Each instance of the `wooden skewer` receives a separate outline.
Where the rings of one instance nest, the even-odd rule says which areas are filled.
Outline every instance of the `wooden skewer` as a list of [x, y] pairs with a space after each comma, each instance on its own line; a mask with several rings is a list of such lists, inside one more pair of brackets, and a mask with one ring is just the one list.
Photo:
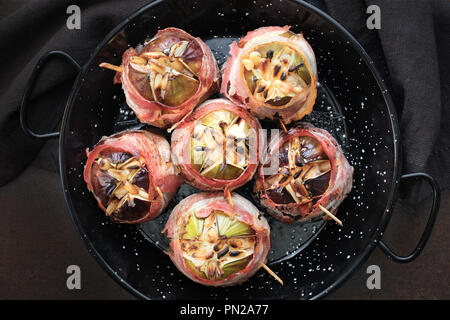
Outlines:
[[263, 264], [262, 267], [272, 276], [282, 285], [284, 285], [283, 281], [265, 264]]
[[319, 208], [326, 214], [335, 221], [341, 226], [343, 226], [343, 223], [333, 214], [324, 207], [323, 206], [319, 204]]
[[[262, 267], [272, 276], [282, 285], [284, 285], [283, 281], [265, 264], [263, 264]], [[226, 189], [225, 192], [228, 202], [232, 208], [234, 208], [233, 201], [232, 203], [231, 193], [229, 189]]]
[[225, 195], [230, 206], [234, 209], [234, 205], [232, 201], [231, 194], [230, 190], [228, 189], [225, 190]]
[[279, 120], [283, 129], [285, 133], [287, 133], [287, 129], [284, 123], [281, 118]]
[[161, 198], [162, 199], [164, 199], [163, 193], [162, 192], [158, 186], [155, 186], [155, 188], [157, 192]]
[[109, 63], [101, 63], [100, 62], [99, 67], [108, 69], [118, 72], [122, 72], [122, 67], [113, 65]]
[[186, 118], [191, 115], [194, 109], [193, 109], [185, 115], [180, 121], [176, 123], [171, 127], [168, 129], [167, 130], [168, 133], [171, 133], [179, 124], [183, 123]]

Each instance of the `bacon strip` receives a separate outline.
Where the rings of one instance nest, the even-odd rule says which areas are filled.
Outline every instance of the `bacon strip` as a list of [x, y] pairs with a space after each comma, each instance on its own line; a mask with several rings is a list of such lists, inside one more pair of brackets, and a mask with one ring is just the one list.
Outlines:
[[[258, 121], [241, 105], [236, 104], [224, 99], [213, 99], [205, 102], [200, 106], [189, 116], [182, 122], [177, 127], [172, 133], [171, 140], [172, 155], [175, 163], [179, 166], [187, 182], [198, 189], [206, 191], [217, 190], [233, 190], [243, 185], [252, 178], [257, 169], [259, 158], [259, 131], [261, 127]], [[241, 118], [244, 119], [255, 132], [254, 141], [251, 142], [252, 147], [250, 149], [249, 164], [239, 177], [233, 180], [211, 179], [206, 178], [193, 168], [190, 158], [191, 150], [191, 139], [193, 132], [198, 120], [209, 113], [218, 110], [228, 110], [234, 113]]]
[[[285, 133], [281, 133], [280, 138], [276, 142], [272, 141], [269, 146], [267, 155], [261, 163], [256, 176], [253, 192], [254, 196], [266, 210], [271, 215], [285, 223], [304, 222], [320, 216], [327, 220], [328, 218], [319, 207], [320, 204], [334, 214], [336, 213], [339, 206], [351, 190], [352, 186], [353, 168], [348, 162], [341, 148], [336, 141], [327, 131], [315, 127], [308, 123], [303, 123]], [[331, 173], [328, 188], [314, 204], [311, 209], [306, 205], [294, 203], [284, 204], [275, 203], [268, 195], [264, 185], [263, 166], [270, 162], [271, 157], [290, 139], [302, 136], [308, 136], [317, 140], [321, 145], [331, 164]]]
[[131, 130], [118, 133], [108, 137], [103, 137], [91, 151], [86, 150], [87, 158], [86, 164], [84, 170], [84, 179], [89, 189], [97, 200], [100, 208], [104, 211], [107, 211], [100, 196], [94, 192], [94, 186], [96, 177], [93, 168], [96, 159], [103, 153], [125, 153], [130, 154], [137, 159], [143, 159], [148, 173], [149, 186], [147, 191], [150, 201], [150, 206], [148, 211], [136, 219], [132, 220], [123, 220], [113, 215], [111, 217], [114, 222], [127, 223], [141, 223], [156, 218], [165, 209], [172, 198], [175, 194], [179, 186], [183, 183], [183, 179], [178, 170], [170, 161], [170, 146], [166, 139], [161, 135], [147, 131], [141, 130]]
[[124, 52], [122, 59], [122, 72], [117, 72], [113, 83], [122, 83], [122, 88], [125, 94], [127, 104], [135, 113], [141, 122], [146, 123], [161, 128], [165, 128], [179, 121], [199, 104], [215, 93], [219, 85], [220, 73], [215, 59], [209, 47], [199, 38], [195, 38], [181, 29], [173, 28], [167, 28], [159, 31], [151, 41], [159, 37], [176, 37], [195, 41], [200, 47], [203, 53], [202, 63], [199, 71], [197, 77], [200, 84], [195, 94], [180, 105], [174, 106], [169, 106], [159, 102], [147, 99], [142, 94], [133, 84], [129, 76], [131, 68], [130, 59], [146, 49], [144, 47], [130, 48]]
[[[265, 118], [273, 119], [276, 116], [280, 117], [286, 124], [300, 119], [312, 112], [313, 107], [317, 94], [317, 70], [314, 52], [309, 44], [304, 38], [301, 33], [292, 38], [287, 38], [282, 35], [289, 32], [290, 26], [284, 27], [263, 27], [250, 32], [237, 43], [233, 42], [230, 46], [230, 56], [227, 61], [224, 69], [220, 92], [233, 102], [244, 104], [260, 119]], [[281, 108], [274, 107], [266, 103], [258, 102], [250, 91], [243, 75], [242, 59], [247, 56], [257, 47], [265, 44], [269, 44], [274, 42], [280, 42], [293, 49], [300, 55], [311, 77], [311, 83], [308, 89], [294, 96], [291, 101]]]
[[[244, 282], [254, 274], [266, 261], [268, 252], [270, 248], [270, 229], [266, 220], [252, 203], [243, 197], [237, 194], [232, 193], [232, 200], [235, 208], [231, 208], [221, 193], [207, 193], [205, 192], [192, 195], [182, 200], [173, 210], [163, 231], [170, 240], [170, 251], [166, 252], [169, 256], [177, 268], [187, 277], [196, 282], [209, 286], [232, 286]], [[184, 216], [193, 211], [200, 212], [200, 216], [206, 217], [211, 212], [215, 210], [219, 210], [232, 217], [234, 217], [248, 225], [255, 231], [256, 243], [252, 259], [244, 269], [238, 272], [232, 274], [224, 279], [217, 281], [205, 279], [200, 277], [191, 271], [187, 265], [183, 256], [180, 239], [182, 238], [184, 231]]]

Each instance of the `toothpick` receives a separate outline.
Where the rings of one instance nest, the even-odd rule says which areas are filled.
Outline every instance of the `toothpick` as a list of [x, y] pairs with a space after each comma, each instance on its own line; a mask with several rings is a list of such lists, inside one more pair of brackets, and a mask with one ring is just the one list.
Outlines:
[[283, 129], [285, 133], [287, 133], [287, 129], [284, 123], [280, 117], [279, 120]]
[[101, 63], [100, 62], [99, 67], [108, 69], [118, 72], [122, 72], [122, 67], [113, 65], [109, 63]]
[[284, 285], [283, 281], [265, 264], [263, 264], [262, 267], [273, 277], [282, 285]]
[[162, 192], [158, 186], [155, 186], [155, 188], [157, 192], [162, 199], [164, 199], [163, 193]]
[[193, 109], [185, 115], [181, 120], [176, 123], [171, 127], [168, 129], [167, 130], [168, 133], [171, 133], [179, 124], [183, 123], [186, 118], [191, 115], [194, 109]]
[[226, 197], [228, 202], [232, 209], [233, 208], [234, 210], [234, 205], [232, 201], [231, 194], [230, 190], [228, 189], [226, 189], [225, 192], [225, 197]]
[[319, 208], [326, 214], [335, 221], [341, 226], [343, 226], [343, 223], [333, 214], [324, 207], [323, 206], [319, 204]]

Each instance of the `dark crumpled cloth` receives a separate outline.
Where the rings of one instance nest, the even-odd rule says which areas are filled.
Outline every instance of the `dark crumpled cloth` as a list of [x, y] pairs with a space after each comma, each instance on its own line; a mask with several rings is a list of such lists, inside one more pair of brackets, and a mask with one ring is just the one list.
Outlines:
[[[360, 42], [372, 58], [385, 79], [395, 102], [401, 125], [403, 156], [403, 172], [425, 171], [436, 177], [444, 191], [450, 187], [450, 108], [449, 104], [450, 44], [450, 0], [310, 0], [309, 2], [327, 12], [346, 27]], [[65, 210], [61, 195], [40, 199], [42, 191], [19, 196], [28, 182], [58, 193], [59, 183], [55, 175], [48, 175], [47, 172], [57, 173], [57, 141], [45, 142], [28, 137], [23, 133], [19, 123], [19, 108], [24, 90], [33, 68], [44, 52], [57, 49], [66, 51], [82, 65], [107, 33], [130, 14], [150, 1], [146, 0], [123, 1], [119, 0], [99, 1], [51, 0], [17, 1], [24, 5], [19, 6], [7, 0], [0, 2], [0, 42], [2, 46], [0, 53], [1, 72], [0, 83], [0, 184], [0, 199], [18, 201], [27, 199], [31, 207], [24, 200], [22, 204], [7, 203], [3, 220], [6, 224], [11, 223], [23, 232], [21, 218], [25, 221], [32, 205], [39, 206], [43, 200], [48, 201], [40, 210]], [[57, 131], [59, 118], [73, 82], [75, 72], [59, 61], [53, 61], [45, 69], [36, 86], [30, 106], [32, 110], [29, 121], [38, 132]], [[66, 25], [66, 8], [73, 4], [80, 5], [82, 12], [81, 30], [67, 30]], [[381, 30], [370, 30], [366, 29], [367, 5], [377, 4], [381, 10]], [[12, 238], [16, 233], [11, 231], [2, 241], [3, 246], [16, 246]], [[442, 216], [448, 213], [449, 201], [446, 197], [441, 210]], [[13, 274], [14, 267], [5, 272], [2, 266], [0, 274]], [[449, 298], [448, 288], [438, 292]], [[7, 297], [9, 293], [0, 289], [0, 297]], [[50, 234], [45, 234], [43, 242], [52, 239]], [[52, 215], [47, 212], [43, 218], [52, 220]], [[62, 252], [65, 244], [55, 243]], [[76, 232], [67, 224], [73, 238]], [[449, 283], [448, 272], [442, 283]], [[347, 297], [354, 297], [352, 291], [347, 290]], [[407, 297], [407, 293], [399, 293], [396, 297]], [[50, 292], [41, 297], [54, 297]], [[448, 219], [440, 222], [448, 226]], [[46, 149], [38, 155], [44, 144]], [[27, 259], [28, 255], [24, 254], [20, 259]], [[442, 232], [437, 232], [441, 237], [446, 235]], [[28, 249], [35, 244], [30, 242]], [[65, 212], [56, 212], [60, 216]], [[124, 297], [119, 294], [113, 297]], [[21, 281], [19, 276], [15, 281]]]

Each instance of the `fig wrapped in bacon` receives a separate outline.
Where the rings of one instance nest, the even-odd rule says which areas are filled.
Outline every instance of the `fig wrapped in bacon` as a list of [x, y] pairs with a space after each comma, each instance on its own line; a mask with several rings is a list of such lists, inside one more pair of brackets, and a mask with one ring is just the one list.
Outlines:
[[291, 33], [289, 25], [284, 27], [263, 27], [250, 32], [237, 43], [233, 42], [230, 47], [230, 56], [227, 61], [222, 78], [221, 93], [234, 102], [244, 104], [259, 118], [279, 118], [286, 124], [300, 119], [312, 112], [317, 94], [317, 70], [314, 52], [302, 34]]
[[165, 208], [183, 182], [182, 176], [170, 160], [170, 145], [164, 137], [155, 133], [143, 130], [131, 130], [118, 133], [108, 137], [103, 137], [90, 153], [87, 149], [87, 159], [84, 171], [84, 179], [89, 189], [97, 200], [99, 206], [113, 222], [128, 223], [141, 223], [156, 218]]
[[325, 212], [321, 208], [321, 206], [334, 215], [342, 202], [352, 187], [353, 167], [349, 164], [336, 140], [327, 131], [315, 127], [310, 124], [305, 123], [280, 134], [279, 139], [271, 139], [268, 152], [262, 161], [257, 174], [253, 192], [255, 198], [266, 210], [270, 214], [284, 223], [304, 222], [316, 217], [323, 216]]
[[180, 202], [173, 210], [163, 231], [170, 241], [170, 249], [168, 254], [175, 265], [181, 272], [193, 281], [209, 286], [230, 286], [244, 282], [265, 264], [270, 246], [270, 229], [266, 220], [252, 203], [238, 194], [231, 194], [234, 205], [233, 209], [220, 192], [208, 193], [204, 192], [191, 195]]
[[116, 68], [117, 72], [114, 82], [122, 84], [128, 106], [133, 110], [141, 122], [161, 128], [167, 127], [177, 122], [210, 96], [218, 89], [220, 74], [216, 61], [209, 47], [199, 38], [195, 38], [182, 30], [175, 28], [167, 28], [158, 32], [155, 37], [143, 45], [136, 48], [130, 48], [123, 54], [121, 67], [115, 67], [103, 62], [100, 66], [112, 69]]
[[233, 103], [224, 99], [207, 100], [200, 106], [175, 129], [171, 138], [172, 155], [175, 163], [181, 168], [187, 182], [198, 189], [207, 191], [216, 190], [232, 191], [251, 180], [257, 169], [259, 158], [259, 132], [261, 128], [258, 120], [247, 111], [245, 107]]

